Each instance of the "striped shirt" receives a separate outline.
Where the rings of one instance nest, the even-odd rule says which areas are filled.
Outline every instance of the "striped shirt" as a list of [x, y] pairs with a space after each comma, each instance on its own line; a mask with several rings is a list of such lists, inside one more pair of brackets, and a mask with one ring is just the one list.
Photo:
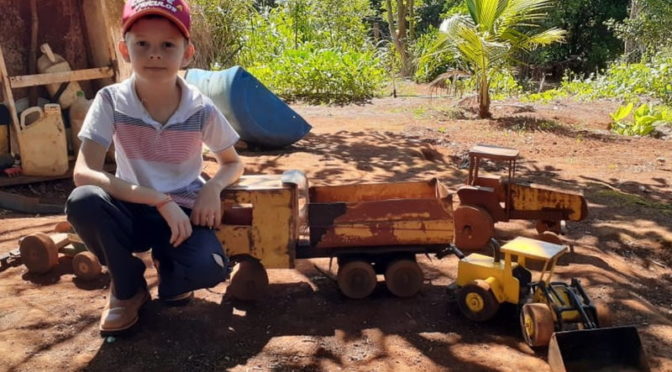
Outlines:
[[178, 108], [164, 126], [151, 118], [138, 98], [135, 89], [135, 80], [133, 76], [123, 82], [105, 87], [98, 92], [88, 112], [78, 137], [82, 140], [91, 140], [108, 148], [113, 141], [115, 146], [116, 177], [133, 184], [147, 187], [171, 195], [178, 204], [188, 208], [192, 208], [198, 194], [205, 182], [200, 175], [203, 165], [202, 149], [204, 144], [212, 151], [216, 153], [233, 146], [240, 138], [226, 119], [209, 98], [203, 95], [193, 86], [187, 84], [182, 78], [178, 77], [182, 93]]

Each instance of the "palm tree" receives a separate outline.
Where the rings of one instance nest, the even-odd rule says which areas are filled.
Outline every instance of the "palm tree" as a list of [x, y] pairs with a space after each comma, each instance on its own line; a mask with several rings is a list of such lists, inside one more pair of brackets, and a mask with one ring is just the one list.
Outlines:
[[470, 14], [457, 14], [444, 20], [440, 27], [440, 36], [435, 45], [436, 53], [453, 53], [467, 65], [476, 80], [478, 89], [479, 113], [480, 118], [491, 118], [489, 85], [492, 74], [515, 61], [515, 55], [522, 51], [530, 51], [537, 47], [564, 40], [565, 30], [554, 28], [535, 33], [530, 31], [539, 26], [534, 23], [546, 17], [545, 10], [552, 5], [553, 0], [465, 0]]

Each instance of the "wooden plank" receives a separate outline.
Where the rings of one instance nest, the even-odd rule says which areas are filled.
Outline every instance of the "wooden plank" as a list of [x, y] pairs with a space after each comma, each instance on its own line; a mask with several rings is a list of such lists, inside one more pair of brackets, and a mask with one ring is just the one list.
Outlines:
[[[116, 66], [115, 44], [112, 38], [108, 20], [107, 11], [105, 1], [95, 0], [83, 0], [82, 5], [82, 25], [85, 30], [84, 35], [86, 46], [87, 55], [91, 65], [96, 66]], [[107, 78], [98, 82], [100, 88], [115, 83], [115, 78]], [[114, 74], [118, 74], [117, 70]]]
[[308, 208], [309, 223], [311, 227], [319, 227], [338, 226], [344, 224], [360, 223], [365, 224], [375, 224], [379, 222], [404, 221], [418, 221], [438, 219], [452, 219], [450, 205], [444, 208], [440, 199], [391, 199], [393, 200], [369, 201], [357, 203], [309, 203]]
[[64, 206], [61, 204], [47, 204], [41, 203], [39, 198], [33, 197], [27, 197], [22, 195], [1, 191], [0, 192], [0, 208], [5, 209], [12, 210], [17, 212], [35, 214], [33, 213], [48, 214], [58, 214], [63, 213]]
[[309, 189], [310, 197], [310, 201], [323, 203], [334, 202], [355, 202], [370, 201], [392, 199], [418, 199], [435, 198], [437, 193], [436, 180], [421, 182], [405, 182], [383, 183], [368, 183], [330, 186], [314, 186]]
[[[3, 175], [0, 175], [0, 188], [5, 188], [3, 187], [22, 185], [50, 181], [72, 178], [72, 172], [74, 168], [74, 161], [70, 161], [69, 171], [62, 175], [58, 176], [28, 176], [22, 175], [14, 177], [7, 177]], [[106, 163], [103, 169], [107, 172], [113, 174], [115, 173], [116, 165], [112, 163]]]
[[0, 176], [0, 188], [5, 188], [3, 187], [22, 185], [55, 180], [67, 179], [72, 177], [72, 173], [71, 170], [62, 175], [58, 176], [27, 176], [23, 175], [11, 177]]
[[452, 219], [444, 219], [417, 221], [394, 221], [386, 222], [343, 224], [331, 227], [310, 227], [310, 238], [311, 246], [319, 248], [357, 246], [386, 246], [409, 245], [440, 244], [450, 244], [454, 237], [454, 227]]
[[20, 149], [20, 145], [18, 140], [18, 136], [20, 132], [20, 125], [10, 84], [9, 77], [5, 63], [4, 55], [0, 46], [0, 83], [2, 86], [4, 99], [7, 103], [10, 113], [12, 123], [11, 146], [12, 152], [15, 154], [19, 153]]
[[8, 78], [12, 89], [66, 82], [73, 81], [92, 80], [97, 79], [110, 78], [114, 76], [114, 70], [110, 67], [102, 67], [96, 68], [70, 71], [30, 75], [16, 76]]

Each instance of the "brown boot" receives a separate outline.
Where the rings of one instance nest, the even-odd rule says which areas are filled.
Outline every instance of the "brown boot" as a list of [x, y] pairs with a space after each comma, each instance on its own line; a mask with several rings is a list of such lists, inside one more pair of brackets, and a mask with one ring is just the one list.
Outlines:
[[142, 288], [131, 298], [124, 300], [116, 299], [111, 288], [108, 303], [105, 307], [101, 317], [99, 329], [102, 334], [108, 334], [119, 333], [132, 327], [139, 319], [138, 313], [140, 308], [151, 298], [146, 288]]

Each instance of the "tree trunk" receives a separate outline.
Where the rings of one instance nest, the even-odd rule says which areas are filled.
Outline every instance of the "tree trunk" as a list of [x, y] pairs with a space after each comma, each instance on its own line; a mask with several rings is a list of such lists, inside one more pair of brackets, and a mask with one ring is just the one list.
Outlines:
[[415, 23], [414, 1], [415, 0], [407, 0], [408, 2], [408, 18], [407, 16], [408, 24], [408, 39], [411, 40], [415, 40], [415, 29], [414, 31]]
[[[401, 74], [406, 77], [410, 76], [413, 68], [410, 56], [407, 49], [407, 37], [408, 23], [407, 19], [408, 5], [404, 0], [397, 0], [397, 20], [395, 21], [392, 13], [393, 11], [391, 0], [386, 0], [387, 10], [387, 17], [390, 34], [396, 50], [400, 58], [401, 70]], [[412, 6], [414, 0], [410, 0], [410, 5]]]
[[493, 117], [489, 110], [490, 106], [489, 83], [487, 77], [482, 77], [480, 82], [479, 93], [479, 118], [484, 119], [488, 119]]
[[[632, 36], [628, 36], [624, 42], [624, 54], [628, 62], [637, 62], [639, 54], [639, 47], [636, 41]], [[637, 18], [641, 10], [641, 0], [631, 0], [630, 5], [630, 10], [629, 19], [633, 20]]]

